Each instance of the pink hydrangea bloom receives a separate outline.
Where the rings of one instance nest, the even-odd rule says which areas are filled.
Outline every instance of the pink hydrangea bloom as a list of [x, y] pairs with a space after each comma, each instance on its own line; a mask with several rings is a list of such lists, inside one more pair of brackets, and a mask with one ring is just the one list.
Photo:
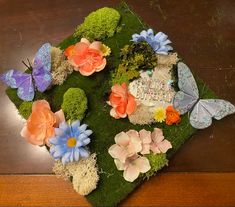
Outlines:
[[123, 164], [125, 162], [127, 158], [132, 156], [136, 154], [142, 150], [142, 145], [138, 132], [134, 130], [130, 130], [127, 132], [122, 132], [116, 135], [114, 139], [116, 144], [112, 145], [109, 149], [108, 151], [111, 156], [115, 159], [119, 159]]
[[151, 135], [152, 141], [151, 146], [150, 144], [150, 149], [152, 150], [154, 154], [161, 153], [166, 153], [168, 149], [172, 148], [172, 146], [170, 142], [168, 140], [164, 139], [163, 133], [161, 129], [157, 128], [155, 128]]
[[163, 133], [161, 129], [155, 128], [153, 132], [148, 131], [144, 129], [138, 132], [134, 130], [130, 130], [127, 132], [121, 132], [115, 136], [115, 144], [110, 147], [108, 151], [109, 153], [114, 159], [115, 164], [118, 170], [124, 170], [123, 176], [126, 181], [132, 182], [137, 179], [140, 173], [145, 173], [150, 170], [151, 167], [148, 159], [142, 155], [149, 154], [152, 150], [154, 154], [159, 153], [166, 153], [166, 151], [172, 147], [171, 143], [167, 140], [164, 139]]
[[140, 173], [145, 173], [150, 170], [151, 167], [149, 161], [146, 157], [144, 157], [137, 155], [133, 155], [132, 157], [128, 157], [125, 162], [126, 163], [122, 163], [120, 160], [116, 159], [114, 161], [116, 165], [118, 170], [122, 170], [124, 171], [123, 176], [126, 181], [132, 182], [136, 179], [137, 179]]

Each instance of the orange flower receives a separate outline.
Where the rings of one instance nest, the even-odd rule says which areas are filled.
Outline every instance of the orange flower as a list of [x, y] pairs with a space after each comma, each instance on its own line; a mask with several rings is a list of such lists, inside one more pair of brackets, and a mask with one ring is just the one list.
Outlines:
[[128, 115], [132, 114], [136, 109], [136, 104], [135, 97], [131, 94], [128, 92], [126, 83], [121, 84], [123, 85], [119, 85], [117, 84], [112, 87], [112, 91], [109, 97], [109, 102], [107, 103], [113, 107], [110, 112], [110, 115], [113, 117], [117, 119], [121, 118], [125, 118]]
[[27, 141], [31, 143], [31, 144], [38, 145], [48, 144], [48, 139], [53, 136], [54, 136], [54, 127], [58, 126], [59, 123], [65, 121], [64, 114], [62, 110], [58, 111], [59, 112], [54, 113], [51, 111], [50, 106], [48, 102], [44, 100], [34, 101], [32, 108], [32, 112], [27, 121], [21, 132], [21, 136], [27, 139]]
[[73, 55], [73, 51], [75, 46], [73, 45], [69, 46], [69, 47], [65, 49], [64, 54], [66, 57], [71, 56]]
[[106, 60], [104, 57], [102, 50], [102, 43], [97, 41], [90, 43], [87, 39], [83, 38], [82, 38], [80, 42], [74, 45], [69, 46], [64, 52], [65, 56], [67, 56], [69, 63], [74, 66], [74, 70], [79, 71], [82, 75], [87, 76], [88, 76], [94, 73], [94, 72], [98, 72], [104, 69], [106, 65]]
[[181, 121], [180, 114], [178, 111], [173, 108], [173, 106], [168, 106], [166, 109], [166, 123], [167, 125], [171, 125], [175, 123], [176, 124], [177, 124]]

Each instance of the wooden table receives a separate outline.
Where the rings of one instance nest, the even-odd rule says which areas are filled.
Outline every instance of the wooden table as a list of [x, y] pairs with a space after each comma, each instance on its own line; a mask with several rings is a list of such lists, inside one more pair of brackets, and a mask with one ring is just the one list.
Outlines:
[[[173, 43], [174, 48], [191, 68], [215, 91], [217, 95], [235, 104], [235, 60], [234, 56], [235, 46], [235, 0], [229, 0], [223, 1], [219, 0], [171, 1], [152, 0], [147, 1], [135, 0], [128, 0], [127, 3], [151, 26], [155, 29], [165, 32]], [[123, 206], [235, 206], [235, 116], [231, 116], [219, 121], [215, 121], [212, 126], [207, 129], [197, 132], [179, 151], [170, 162], [170, 166], [157, 176], [149, 180], [120, 205]], [[85, 199], [74, 192], [71, 185], [60, 179], [56, 179], [51, 170], [53, 162], [46, 149], [30, 145], [19, 135], [23, 122], [14, 106], [4, 93], [5, 87], [2, 83], [0, 89], [0, 181], [0, 206], [89, 206]], [[82, 22], [84, 17], [94, 10], [104, 6], [111, 6], [117, 4], [119, 0], [101, 0], [97, 1], [89, 0], [42, 0], [38, 1], [30, 0], [0, 0], [0, 68], [1, 72], [11, 68], [25, 70], [21, 61], [27, 58], [32, 60], [35, 53], [41, 44], [47, 41], [55, 45], [73, 32], [75, 27]]]

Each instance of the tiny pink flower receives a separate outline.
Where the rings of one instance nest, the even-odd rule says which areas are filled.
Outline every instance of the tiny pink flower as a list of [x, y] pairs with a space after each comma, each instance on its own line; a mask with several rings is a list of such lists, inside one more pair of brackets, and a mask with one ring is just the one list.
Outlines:
[[152, 139], [152, 143], [151, 143], [150, 147], [154, 154], [161, 153], [166, 153], [168, 149], [172, 148], [172, 146], [170, 142], [168, 140], [164, 139], [163, 133], [161, 129], [157, 128], [155, 128], [151, 135]]
[[124, 170], [123, 175], [124, 179], [129, 182], [133, 182], [136, 178], [137, 179], [140, 173], [145, 173], [150, 170], [151, 167], [149, 161], [146, 157], [144, 157], [137, 155], [133, 155], [132, 157], [128, 157], [125, 162], [126, 163], [122, 163], [119, 159], [115, 159], [114, 161], [118, 170]]
[[140, 132], [139, 130], [139, 135], [142, 142], [142, 149], [140, 153], [144, 155], [145, 154], [149, 154], [150, 152], [150, 145], [152, 141], [151, 136], [151, 132], [144, 129], [143, 128]]
[[129, 130], [128, 132], [122, 132], [116, 135], [114, 139], [116, 144], [112, 145], [109, 149], [108, 151], [111, 156], [115, 159], [119, 159], [124, 164], [127, 158], [132, 156], [135, 154], [136, 154], [142, 150], [142, 144], [137, 131], [133, 130]]

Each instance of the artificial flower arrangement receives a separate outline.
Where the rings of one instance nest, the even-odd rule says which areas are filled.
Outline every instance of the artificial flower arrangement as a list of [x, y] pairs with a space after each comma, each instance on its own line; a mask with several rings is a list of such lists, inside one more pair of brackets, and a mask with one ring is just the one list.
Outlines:
[[92, 13], [86, 17], [84, 23], [78, 26], [73, 34], [55, 47], [46, 42], [37, 52], [32, 65], [27, 65], [27, 71], [10, 70], [1, 76], [1, 80], [9, 86], [6, 93], [18, 109], [20, 114], [26, 121], [21, 134], [30, 144], [42, 146], [46, 145], [55, 162], [53, 169], [56, 175], [72, 182], [74, 189], [80, 194], [86, 196], [93, 206], [113, 206], [117, 204], [146, 179], [154, 175], [162, 168], [168, 164], [168, 160], [195, 131], [210, 126], [213, 118], [218, 120], [235, 112], [235, 107], [225, 100], [217, 99], [213, 92], [200, 81], [195, 80], [188, 66], [182, 62], [171, 46], [167, 35], [161, 32], [156, 33], [147, 27], [126, 4], [123, 3], [116, 8], [102, 8]]

